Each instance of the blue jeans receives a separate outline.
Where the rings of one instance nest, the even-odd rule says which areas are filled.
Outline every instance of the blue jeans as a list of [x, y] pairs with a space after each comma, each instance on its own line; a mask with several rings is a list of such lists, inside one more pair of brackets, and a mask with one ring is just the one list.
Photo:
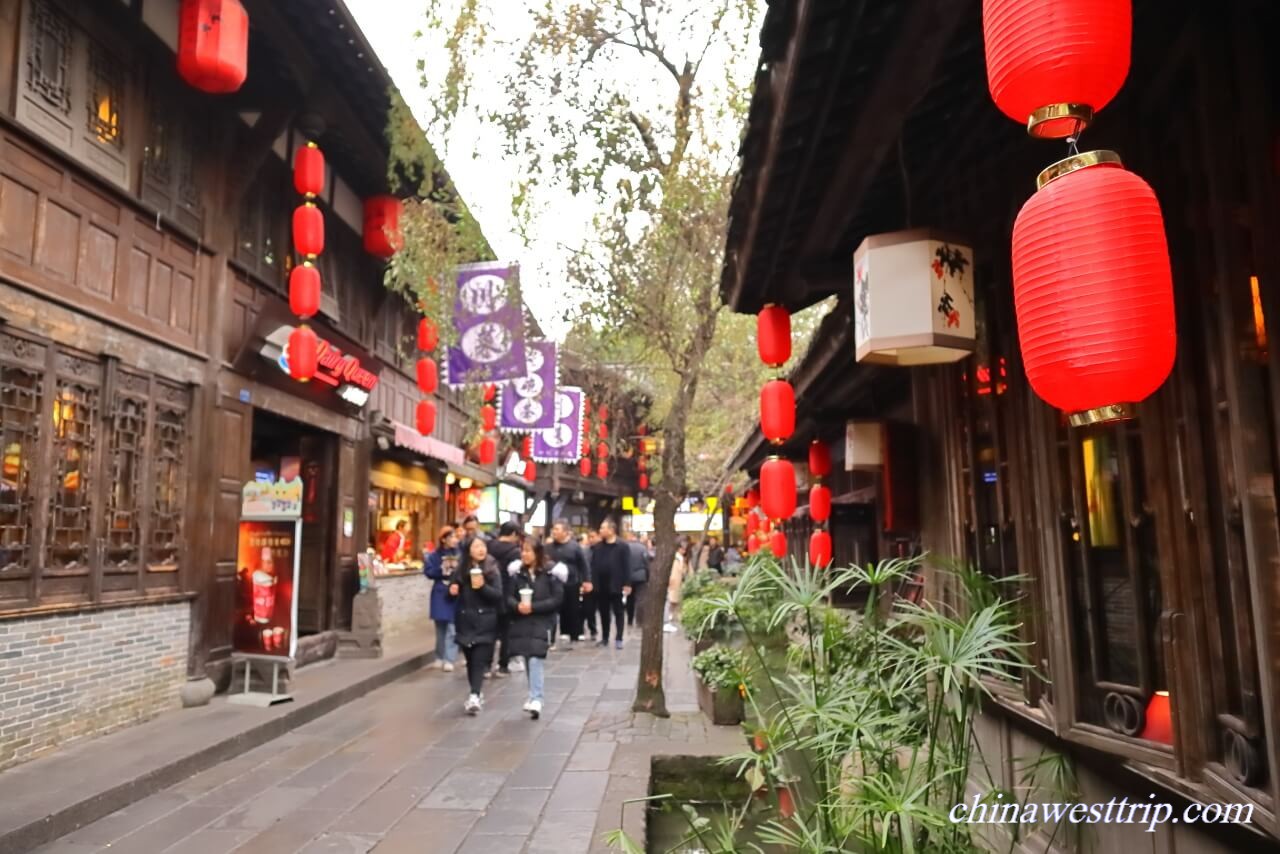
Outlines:
[[455, 640], [455, 627], [454, 622], [434, 621], [436, 631], [436, 658], [444, 662], [452, 663], [456, 661], [458, 650]]
[[528, 656], [526, 660], [526, 667], [529, 689], [529, 700], [543, 701], [545, 658]]

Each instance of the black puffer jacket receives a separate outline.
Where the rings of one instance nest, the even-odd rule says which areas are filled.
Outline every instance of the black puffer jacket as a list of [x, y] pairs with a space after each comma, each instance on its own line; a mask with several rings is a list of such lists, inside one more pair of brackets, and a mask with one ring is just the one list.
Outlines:
[[[489, 555], [496, 563], [503, 578], [503, 592], [504, 602], [512, 597], [511, 575], [508, 570], [509, 565], [514, 561], [519, 561], [521, 554], [521, 544], [517, 542], [494, 539], [489, 544]], [[504, 608], [502, 616], [508, 616], [511, 612]]]
[[459, 647], [469, 647], [479, 644], [491, 644], [497, 642], [498, 614], [503, 605], [503, 582], [496, 562], [492, 556], [487, 556], [483, 564], [484, 586], [478, 590], [471, 588], [469, 574], [471, 561], [468, 555], [460, 564], [456, 577], [459, 583], [455, 620], [456, 640]]
[[[547, 655], [554, 618], [563, 603], [563, 584], [546, 571], [531, 576], [528, 567], [524, 567], [514, 576], [513, 593], [507, 602], [511, 622], [509, 634], [512, 655], [541, 658]], [[533, 589], [532, 613], [528, 615], [520, 614], [517, 608], [519, 601], [518, 590], [526, 587]]]

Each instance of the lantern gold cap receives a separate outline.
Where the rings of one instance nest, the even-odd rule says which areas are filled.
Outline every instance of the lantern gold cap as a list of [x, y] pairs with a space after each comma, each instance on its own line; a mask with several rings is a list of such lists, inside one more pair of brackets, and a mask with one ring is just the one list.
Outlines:
[[1059, 103], [1043, 106], [1035, 110], [1028, 118], [1027, 131], [1030, 136], [1043, 139], [1051, 139], [1077, 137], [1092, 122], [1094, 115], [1093, 108], [1087, 104]]
[[1068, 417], [1069, 424], [1073, 427], [1081, 427], [1114, 422], [1132, 419], [1136, 414], [1131, 403], [1118, 403], [1079, 412], [1071, 413]]
[[1096, 150], [1075, 155], [1056, 162], [1043, 170], [1037, 177], [1037, 189], [1042, 189], [1053, 181], [1080, 169], [1101, 165], [1123, 166], [1122, 160], [1116, 152], [1108, 150]]

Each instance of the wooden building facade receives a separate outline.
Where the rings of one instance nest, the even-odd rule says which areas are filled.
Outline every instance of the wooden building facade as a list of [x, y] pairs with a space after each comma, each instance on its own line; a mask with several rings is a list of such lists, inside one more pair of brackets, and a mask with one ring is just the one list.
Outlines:
[[[179, 654], [136, 663], [161, 685], [145, 698], [118, 697], [119, 712], [95, 707], [103, 731], [174, 705], [183, 680], [208, 675], [225, 685], [235, 597], [237, 527], [241, 484], [295, 465], [307, 482], [298, 630], [318, 637], [349, 626], [357, 556], [368, 544], [371, 469], [385, 456], [425, 470], [413, 478], [428, 496], [440, 490], [464, 428], [465, 416], [446, 392], [432, 458], [419, 443], [397, 443], [395, 425], [411, 425], [417, 394], [412, 374], [414, 311], [382, 286], [383, 263], [363, 251], [362, 199], [387, 191], [385, 131], [392, 83], [341, 0], [245, 0], [251, 23], [249, 78], [236, 94], [210, 97], [185, 85], [174, 67], [180, 0], [0, 0], [0, 449], [0, 624], [93, 626], [101, 613], [162, 614], [182, 636]], [[316, 332], [377, 378], [368, 402], [356, 406], [320, 383], [295, 384], [280, 367], [281, 329], [288, 327], [287, 276], [291, 266], [292, 156], [314, 134], [326, 156], [324, 290]], [[0, 767], [30, 758], [76, 734], [92, 692], [67, 682], [53, 711], [6, 703], [0, 719], [49, 734], [0, 740]], [[1, 665], [0, 679], [19, 673], [25, 653]]]
[[[1080, 139], [1080, 150], [1113, 149], [1154, 188], [1163, 211], [1175, 282], [1178, 352], [1173, 374], [1128, 422], [1074, 429], [1030, 390], [1022, 367], [1011, 291], [1010, 232], [1040, 170], [1067, 154], [1057, 143], [1032, 140], [996, 110], [987, 90], [978, 0], [916, 0], [894, 3], [772, 2], [761, 37], [762, 60], [743, 144], [722, 287], [732, 309], [752, 313], [771, 302], [798, 309], [835, 294], [841, 299], [794, 374], [800, 419], [795, 439], [783, 450], [798, 461], [814, 436], [833, 442], [839, 465], [847, 422], [865, 419], [889, 422], [911, 453], [892, 457], [881, 472], [837, 472], [836, 559], [865, 562], [890, 554], [921, 552], [968, 561], [995, 577], [1023, 576], [1024, 628], [1036, 674], [997, 686], [978, 730], [997, 785], [1016, 789], [1028, 763], [1048, 749], [1075, 759], [1082, 801], [1105, 803], [1112, 797], [1254, 805], [1250, 827], [1166, 825], [1151, 833], [1122, 825], [1094, 825], [1087, 851], [1268, 851], [1280, 836], [1280, 518], [1276, 501], [1280, 464], [1280, 251], [1280, 62], [1266, 40], [1280, 21], [1275, 3], [1135, 0], [1132, 67], [1122, 92]], [[978, 324], [977, 352], [953, 366], [908, 369], [855, 363], [852, 326], [852, 254], [864, 237], [920, 226], [961, 234], [975, 250]], [[1171, 743], [1150, 736], [1143, 718], [1158, 692], [1168, 692], [1174, 721]], [[942, 575], [928, 572], [925, 594], [936, 602], [963, 604]], [[732, 464], [752, 471], [768, 453], [760, 440], [747, 438]], [[1048, 835], [1031, 835], [1019, 850], [1046, 851]], [[803, 509], [789, 526], [804, 531]], [[1074, 850], [1060, 835], [1053, 849]]]

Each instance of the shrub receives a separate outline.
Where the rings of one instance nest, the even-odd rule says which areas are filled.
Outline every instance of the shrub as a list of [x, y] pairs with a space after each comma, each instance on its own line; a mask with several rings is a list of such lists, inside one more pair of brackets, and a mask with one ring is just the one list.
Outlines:
[[695, 656], [692, 662], [692, 668], [706, 686], [713, 689], [736, 688], [744, 682], [745, 660], [743, 652], [721, 645], [715, 645]]

